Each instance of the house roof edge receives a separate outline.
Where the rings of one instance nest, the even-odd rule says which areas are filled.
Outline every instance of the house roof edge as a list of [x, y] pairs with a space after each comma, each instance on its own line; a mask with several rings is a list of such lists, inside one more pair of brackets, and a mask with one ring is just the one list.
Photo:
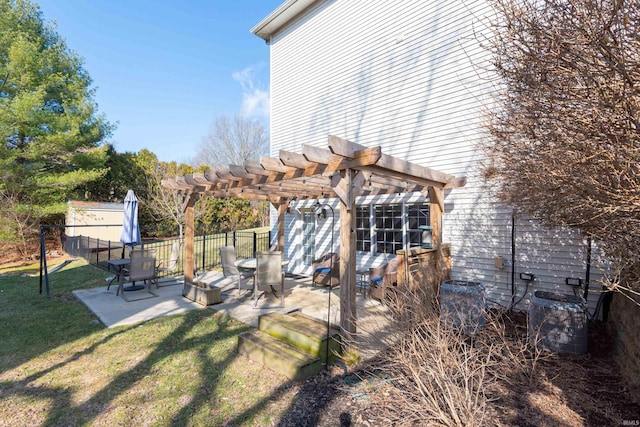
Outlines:
[[253, 34], [263, 39], [268, 43], [273, 35], [297, 19], [302, 14], [310, 8], [326, 0], [287, 0], [258, 23], [250, 30]]

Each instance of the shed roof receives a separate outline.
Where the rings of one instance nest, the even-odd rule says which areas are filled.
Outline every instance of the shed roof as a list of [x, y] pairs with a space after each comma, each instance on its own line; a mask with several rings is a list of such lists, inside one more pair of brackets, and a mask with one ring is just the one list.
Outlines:
[[102, 202], [84, 201], [69, 201], [68, 204], [70, 208], [86, 210], [102, 210], [123, 211], [124, 207], [123, 203]]

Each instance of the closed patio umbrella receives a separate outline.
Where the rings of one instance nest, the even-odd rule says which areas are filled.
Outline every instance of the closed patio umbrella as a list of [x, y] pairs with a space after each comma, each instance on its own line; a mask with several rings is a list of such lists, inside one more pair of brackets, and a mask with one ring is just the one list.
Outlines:
[[[132, 189], [129, 189], [124, 200], [124, 214], [123, 227], [120, 241], [124, 244], [132, 247], [141, 243], [140, 230], [138, 220], [138, 200]], [[144, 288], [144, 286], [136, 285], [137, 286], [132, 286], [124, 288], [124, 290], [135, 290]], [[123, 246], [123, 259], [125, 250]]]
[[138, 200], [134, 193], [134, 191], [130, 189], [127, 194], [124, 200], [124, 214], [123, 227], [120, 241], [126, 245], [134, 246], [140, 243], [141, 239], [138, 218]]

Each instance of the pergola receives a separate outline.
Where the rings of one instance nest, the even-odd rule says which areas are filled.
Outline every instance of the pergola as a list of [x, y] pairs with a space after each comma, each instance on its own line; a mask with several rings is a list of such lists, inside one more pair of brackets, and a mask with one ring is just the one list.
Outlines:
[[277, 249], [284, 250], [284, 215], [292, 200], [331, 198], [339, 198], [340, 240], [340, 327], [347, 338], [355, 338], [356, 328], [356, 282], [355, 199], [360, 196], [419, 192], [429, 197], [431, 222], [433, 226], [432, 239], [439, 251], [441, 240], [442, 214], [444, 210], [444, 189], [463, 187], [467, 180], [382, 153], [381, 147], [366, 147], [335, 136], [328, 136], [328, 150], [302, 144], [302, 153], [297, 153], [281, 150], [278, 158], [262, 156], [259, 162], [246, 162], [242, 165], [229, 165], [228, 169], [220, 169], [202, 174], [198, 173], [161, 181], [164, 187], [178, 191], [185, 195], [185, 282], [193, 282], [194, 218], [194, 205], [198, 195], [241, 198], [268, 201], [278, 210]]

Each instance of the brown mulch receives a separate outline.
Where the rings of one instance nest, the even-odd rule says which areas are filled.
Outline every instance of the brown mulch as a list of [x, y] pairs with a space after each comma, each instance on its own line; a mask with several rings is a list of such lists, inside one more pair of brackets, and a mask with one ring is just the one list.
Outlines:
[[[27, 242], [26, 247], [15, 244], [0, 243], [0, 268], [11, 268], [21, 266], [29, 265], [40, 259], [40, 239], [31, 239]], [[56, 258], [64, 255], [60, 243], [59, 239], [47, 238], [45, 242], [46, 247], [47, 259], [52, 258]]]
[[[525, 383], [519, 384], [499, 382], [492, 387], [487, 420], [487, 425], [504, 426], [593, 426], [638, 425], [640, 418], [640, 405], [631, 398], [612, 358], [613, 342], [604, 323], [591, 326], [588, 353], [581, 355], [570, 355], [548, 354], [541, 358], [536, 381], [532, 384]], [[295, 403], [280, 421], [278, 426], [372, 426], [403, 425], [402, 421], [394, 420], [384, 408], [391, 404], [385, 391], [388, 378], [376, 368], [384, 357], [382, 356], [350, 372], [343, 368], [336, 367], [300, 384]], [[515, 316], [515, 322], [522, 322], [525, 316]]]

